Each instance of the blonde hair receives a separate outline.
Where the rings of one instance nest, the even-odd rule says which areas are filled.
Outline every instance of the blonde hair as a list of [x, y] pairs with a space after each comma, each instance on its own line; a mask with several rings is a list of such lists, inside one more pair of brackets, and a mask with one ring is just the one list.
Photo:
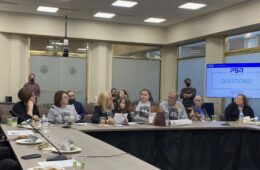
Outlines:
[[[97, 105], [100, 106], [101, 106], [103, 112], [105, 109], [105, 101], [108, 97], [109, 98], [112, 100], [112, 96], [111, 93], [107, 92], [109, 91], [105, 91], [101, 93], [100, 94], [97, 101]], [[111, 108], [109, 109], [113, 110], [114, 108], [113, 101], [111, 104]]]

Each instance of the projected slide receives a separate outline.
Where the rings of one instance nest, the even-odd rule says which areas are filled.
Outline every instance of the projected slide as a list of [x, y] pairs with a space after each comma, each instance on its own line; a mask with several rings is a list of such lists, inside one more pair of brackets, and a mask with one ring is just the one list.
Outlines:
[[260, 98], [260, 63], [227, 63], [225, 64], [208, 64], [207, 67], [206, 93], [207, 97], [235, 97], [238, 93], [242, 93], [246, 94], [249, 98]]

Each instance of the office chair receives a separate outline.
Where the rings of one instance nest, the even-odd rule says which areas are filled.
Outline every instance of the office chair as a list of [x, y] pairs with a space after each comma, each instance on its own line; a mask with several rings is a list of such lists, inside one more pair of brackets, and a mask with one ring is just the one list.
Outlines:
[[214, 112], [214, 103], [204, 103], [202, 107], [205, 108], [209, 116], [212, 115], [216, 114]]

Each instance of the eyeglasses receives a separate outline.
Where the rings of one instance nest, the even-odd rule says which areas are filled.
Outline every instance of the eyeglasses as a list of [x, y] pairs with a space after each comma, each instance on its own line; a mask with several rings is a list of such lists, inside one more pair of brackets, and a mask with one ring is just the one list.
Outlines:
[[173, 100], [178, 99], [176, 97], [168, 96], [168, 98]]

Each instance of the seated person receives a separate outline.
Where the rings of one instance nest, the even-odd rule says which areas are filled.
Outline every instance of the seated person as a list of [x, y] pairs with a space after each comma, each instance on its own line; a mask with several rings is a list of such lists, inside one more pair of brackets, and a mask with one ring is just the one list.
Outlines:
[[[36, 116], [40, 117], [39, 111], [37, 106], [35, 103], [35, 99], [36, 97], [32, 89], [24, 87], [25, 88], [21, 88], [18, 93], [18, 98], [22, 101], [20, 101], [13, 106], [12, 110], [16, 113], [18, 114], [26, 120], [28, 119], [32, 119], [33, 114], [34, 115], [38, 115]], [[24, 120], [19, 117], [18, 118], [18, 124], [24, 121]], [[16, 115], [12, 115], [13, 117], [17, 117]]]
[[163, 112], [165, 116], [165, 120], [170, 120], [185, 119], [189, 117], [187, 115], [185, 109], [183, 105], [180, 101], [177, 101], [178, 97], [178, 95], [176, 91], [175, 90], [171, 90], [168, 95], [168, 99], [161, 102], [159, 106], [161, 111]]
[[[209, 120], [207, 119], [208, 117], [211, 121], [211, 116], [209, 115], [207, 109], [206, 111], [206, 107], [205, 109], [203, 105], [203, 100], [202, 96], [197, 95], [196, 97], [195, 95], [194, 102], [194, 106], [192, 107], [194, 110], [194, 112], [198, 113], [197, 117], [198, 115], [197, 121], [201, 120], [201, 117], [205, 117], [206, 120]], [[192, 111], [190, 108], [188, 108], [189, 112]], [[189, 116], [190, 118], [190, 115]]]
[[141, 90], [139, 94], [140, 94], [140, 100], [138, 102], [137, 106], [134, 107], [135, 114], [134, 119], [134, 121], [139, 122], [148, 122], [149, 114], [152, 110], [151, 109], [154, 104], [153, 101], [152, 95], [150, 90], [146, 88], [145, 88]]
[[201, 121], [201, 116], [199, 112], [196, 112], [195, 108], [191, 107], [187, 109], [187, 112], [189, 116], [189, 119], [193, 121]]
[[127, 114], [127, 117], [125, 117], [125, 122], [121, 122], [124, 124], [124, 123], [126, 124], [127, 122], [131, 122], [132, 120], [130, 113], [130, 103], [131, 103], [129, 99], [127, 98], [121, 98], [123, 99], [119, 99], [119, 107], [115, 109], [114, 113], [118, 113]]
[[127, 94], [126, 90], [119, 90], [116, 96], [113, 101], [114, 107], [116, 110], [119, 106], [119, 100], [121, 99], [128, 98], [128, 92]]
[[2, 159], [4, 160], [0, 160], [0, 169], [3, 170], [19, 170], [21, 169], [19, 163], [11, 159]]
[[100, 121], [100, 117], [104, 117], [106, 118], [105, 123], [108, 124], [114, 124], [113, 113], [112, 111], [114, 108], [112, 100], [112, 98], [111, 94], [107, 91], [106, 91], [104, 92], [103, 92], [99, 95], [97, 103], [97, 106], [94, 107], [94, 111], [93, 115], [91, 119], [92, 123], [99, 123]]
[[75, 93], [73, 91], [69, 90], [67, 93], [68, 95], [68, 99], [69, 97], [68, 103], [69, 105], [73, 105], [74, 106], [77, 113], [80, 117], [80, 120], [83, 120], [85, 115], [85, 111], [81, 103], [76, 100], [75, 97]]
[[229, 121], [235, 121], [239, 119], [239, 115], [242, 110], [243, 115], [246, 116], [250, 116], [250, 118], [254, 118], [255, 117], [253, 109], [249, 106], [247, 97], [243, 94], [238, 94], [235, 99], [235, 102], [229, 104], [226, 108], [224, 112], [226, 120]]
[[71, 119], [71, 121], [78, 121], [79, 119], [79, 117], [74, 107], [70, 105], [68, 105], [68, 96], [66, 92], [64, 91], [58, 91], [55, 93], [54, 100], [54, 104], [49, 110], [47, 118], [49, 122], [54, 123], [65, 123]]
[[0, 169], [3, 170], [20, 170], [21, 168], [18, 162], [10, 158], [12, 158], [11, 148], [10, 148], [6, 146], [2, 146], [0, 143]]

